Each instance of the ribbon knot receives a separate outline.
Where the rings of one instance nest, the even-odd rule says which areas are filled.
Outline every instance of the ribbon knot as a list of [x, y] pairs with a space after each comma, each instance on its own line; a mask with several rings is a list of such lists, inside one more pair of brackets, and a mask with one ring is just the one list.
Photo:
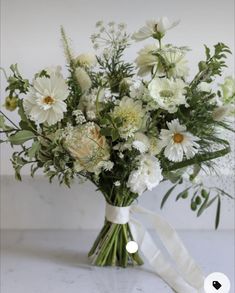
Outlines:
[[[117, 224], [129, 224], [133, 238], [138, 244], [139, 248], [156, 273], [177, 293], [204, 293], [203, 285], [204, 283], [204, 277], [201, 270], [190, 255], [175, 230], [164, 218], [157, 214], [138, 205], [134, 205], [125, 207], [121, 207], [113, 206], [107, 203], [106, 204], [106, 219], [110, 222]], [[155, 231], [158, 235], [168, 252], [171, 258], [171, 262], [166, 259], [161, 251], [157, 246], [149, 233], [143, 225], [133, 217], [136, 214], [141, 214], [150, 220]], [[174, 267], [172, 263], [172, 259], [175, 264]]]

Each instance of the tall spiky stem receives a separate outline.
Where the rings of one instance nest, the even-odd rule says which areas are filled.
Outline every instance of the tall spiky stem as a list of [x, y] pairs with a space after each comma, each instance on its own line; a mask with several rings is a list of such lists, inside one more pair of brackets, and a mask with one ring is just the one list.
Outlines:
[[67, 61], [70, 66], [72, 66], [74, 62], [74, 58], [73, 53], [71, 47], [70, 41], [66, 34], [64, 29], [62, 25], [60, 31], [61, 31], [62, 43], [64, 49], [64, 53]]

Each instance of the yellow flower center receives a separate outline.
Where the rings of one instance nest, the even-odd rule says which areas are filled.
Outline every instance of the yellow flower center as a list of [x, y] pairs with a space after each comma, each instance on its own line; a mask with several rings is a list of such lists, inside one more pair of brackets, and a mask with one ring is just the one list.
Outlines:
[[52, 105], [55, 101], [51, 96], [47, 96], [43, 98], [43, 103], [48, 105]]
[[184, 136], [183, 135], [179, 133], [175, 133], [173, 136], [174, 143], [180, 143], [184, 140]]

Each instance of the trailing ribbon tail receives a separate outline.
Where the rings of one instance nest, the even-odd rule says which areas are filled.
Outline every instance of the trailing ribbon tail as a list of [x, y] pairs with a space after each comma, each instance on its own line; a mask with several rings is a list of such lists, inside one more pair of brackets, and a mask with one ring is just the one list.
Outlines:
[[[106, 219], [111, 222], [119, 224], [129, 223], [130, 228], [133, 238], [138, 244], [139, 248], [156, 273], [177, 293], [204, 293], [203, 285], [204, 283], [204, 277], [202, 271], [189, 254], [187, 250], [173, 227], [160, 216], [151, 211], [144, 208], [138, 205], [134, 205], [127, 207], [120, 207], [109, 205], [111, 204], [106, 203]], [[136, 214], [141, 214], [150, 220], [153, 225], [154, 229], [158, 235], [168, 252], [175, 264], [175, 268], [172, 263], [173, 262], [168, 261], [155, 243], [151, 236], [143, 225], [132, 216]]]
[[[131, 214], [129, 223], [133, 238], [134, 238], [143, 254], [158, 275], [173, 289], [178, 293], [203, 293], [204, 291], [203, 287], [204, 281], [204, 277], [202, 272], [198, 266], [189, 254], [176, 232], [163, 218], [149, 210], [137, 205], [133, 205], [130, 210]], [[154, 228], [168, 252], [174, 261], [179, 272], [173, 267], [171, 262], [167, 261], [160, 250], [156, 245], [144, 226], [138, 221], [131, 216], [137, 213], [146, 216], [153, 224]]]

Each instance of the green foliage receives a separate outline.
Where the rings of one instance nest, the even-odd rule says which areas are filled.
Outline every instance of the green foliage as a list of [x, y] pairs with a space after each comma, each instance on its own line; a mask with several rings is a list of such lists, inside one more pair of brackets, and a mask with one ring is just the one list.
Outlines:
[[100, 69], [103, 74], [103, 78], [109, 86], [112, 92], [118, 92], [121, 82], [126, 78], [131, 77], [135, 74], [133, 74], [133, 69], [134, 69], [133, 65], [122, 60], [123, 52], [125, 49], [125, 47], [121, 46], [115, 49], [115, 51], [111, 58], [108, 56], [97, 57], [98, 62], [100, 66]]
[[17, 64], [12, 64], [10, 67], [11, 72], [12, 70], [13, 75], [9, 76], [7, 80], [8, 84], [6, 91], [10, 91], [9, 96], [17, 95], [22, 93], [26, 94], [28, 90], [29, 86], [29, 82], [28, 80], [23, 78], [20, 73], [19, 73]]
[[[12, 161], [16, 178], [21, 180], [21, 169], [26, 165], [31, 165], [31, 175], [33, 176], [38, 169], [42, 169], [50, 181], [57, 177], [60, 183], [69, 187], [76, 177], [90, 179], [104, 195], [107, 202], [119, 206], [129, 206], [139, 195], [134, 193], [126, 186], [131, 172], [138, 168], [140, 151], [132, 147], [134, 137], [123, 140], [118, 131], [123, 125], [122, 118], [112, 118], [112, 111], [124, 96], [131, 96], [130, 79], [136, 74], [133, 64], [124, 61], [125, 50], [128, 46], [128, 35], [123, 32], [123, 38], [120, 42], [111, 36], [110, 43], [101, 55], [97, 56], [98, 68], [85, 68], [92, 82], [91, 90], [84, 92], [77, 81], [77, 69], [79, 65], [75, 60], [71, 47], [70, 41], [62, 27], [61, 34], [69, 74], [67, 81], [70, 96], [65, 100], [67, 109], [62, 120], [54, 125], [42, 124], [37, 124], [26, 115], [21, 94], [27, 94], [30, 86], [29, 81], [21, 76], [18, 70], [17, 64], [10, 66], [11, 74], [7, 79], [8, 85], [6, 89], [9, 93], [7, 101], [9, 102], [8, 109], [13, 110], [17, 104], [20, 121], [18, 126], [4, 114], [0, 115], [0, 128], [5, 137], [1, 142], [9, 142], [13, 148], [17, 146], [21, 150], [13, 152]], [[220, 138], [217, 132], [218, 128], [232, 130], [224, 121], [215, 121], [213, 114], [218, 107], [214, 100], [221, 92], [208, 92], [201, 90], [198, 85], [202, 82], [211, 83], [217, 76], [221, 76], [222, 70], [226, 67], [225, 60], [230, 51], [224, 43], [217, 43], [212, 50], [205, 45], [206, 59], [198, 63], [198, 72], [191, 83], [187, 84], [186, 91], [187, 105], [180, 105], [175, 113], [167, 112], [158, 105], [151, 107], [148, 100], [150, 93], [135, 98], [142, 102], [143, 114], [146, 110], [146, 127], [137, 130], [149, 138], [153, 137], [157, 140], [162, 129], [166, 129], [168, 120], [179, 119], [180, 124], [185, 125], [188, 131], [199, 138], [198, 143], [200, 147], [198, 153], [191, 159], [184, 158], [182, 162], [172, 162], [168, 160], [162, 151], [156, 155], [163, 171], [164, 180], [170, 180], [173, 184], [163, 197], [161, 204], [161, 209], [183, 181], [182, 177], [189, 166], [194, 167], [189, 177], [190, 185], [182, 189], [176, 196], [176, 201], [189, 200], [189, 207], [199, 217], [210, 207], [217, 203], [215, 227], [218, 227], [220, 218], [221, 200], [223, 196], [230, 197], [230, 195], [220, 189], [207, 188], [194, 182], [200, 171], [206, 166], [213, 167], [213, 160], [230, 152], [229, 142]], [[104, 168], [99, 175], [92, 172], [76, 171], [76, 160], [65, 146], [64, 140], [71, 134], [70, 128], [78, 126], [80, 122], [76, 120], [75, 110], [82, 110], [85, 122], [97, 123], [101, 135], [104, 136], [109, 147], [110, 156], [109, 160], [114, 163], [113, 169], [109, 170]], [[161, 48], [152, 54], [156, 56], [161, 74], [160, 78], [168, 78], [175, 65], [165, 58]], [[42, 77], [51, 78], [45, 69], [36, 74], [33, 78]], [[167, 44], [165, 47], [176, 49], [183, 54], [187, 49], [182, 47], [177, 48]], [[122, 242], [127, 235], [129, 227], [125, 227], [121, 234]], [[96, 117], [89, 119], [88, 112], [91, 108]], [[110, 94], [110, 100], [101, 93], [107, 89]], [[148, 82], [142, 81], [143, 88], [148, 92]], [[161, 41], [161, 35], [153, 36]], [[97, 97], [91, 95], [97, 90]], [[83, 105], [84, 99], [89, 105]], [[108, 262], [112, 263], [112, 254]], [[101, 256], [100, 262], [106, 262]], [[105, 28], [101, 27], [100, 30], [106, 32]], [[122, 265], [128, 263], [126, 258]], [[152, 71], [152, 79], [156, 76]], [[85, 98], [92, 99], [88, 103]], [[114, 236], [111, 241], [116, 241]], [[117, 236], [119, 231], [115, 229]]]
[[222, 43], [219, 43], [214, 46], [214, 52], [215, 53], [211, 54], [211, 50], [206, 46], [205, 45], [206, 61], [203, 61], [199, 62], [198, 67], [199, 67], [199, 71], [193, 80], [190, 85], [191, 87], [191, 91], [193, 91], [199, 83], [204, 82], [211, 82], [213, 77], [220, 76], [221, 76], [223, 67], [227, 67], [224, 59], [228, 58], [227, 57], [226, 54], [231, 54], [229, 47]]
[[[216, 230], [219, 226], [220, 219], [221, 203], [221, 197], [225, 196], [233, 199], [229, 194], [219, 188], [215, 187], [210, 187], [206, 188], [202, 183], [198, 184], [193, 184], [193, 183], [187, 187], [181, 191], [181, 192], [176, 195], [176, 201], [183, 199], [183, 200], [187, 199], [191, 196], [190, 203], [190, 207], [192, 211], [196, 213], [197, 217], [199, 217], [210, 207], [217, 202], [216, 212], [215, 219], [215, 228]], [[164, 208], [163, 207], [176, 187], [177, 187], [178, 183], [177, 183], [171, 187], [166, 193], [163, 197], [161, 204], [161, 208]]]
[[19, 131], [18, 131], [14, 134], [13, 134], [8, 137], [8, 141], [13, 145], [21, 145], [27, 141], [32, 139], [36, 137], [34, 133], [28, 130], [21, 130]]

